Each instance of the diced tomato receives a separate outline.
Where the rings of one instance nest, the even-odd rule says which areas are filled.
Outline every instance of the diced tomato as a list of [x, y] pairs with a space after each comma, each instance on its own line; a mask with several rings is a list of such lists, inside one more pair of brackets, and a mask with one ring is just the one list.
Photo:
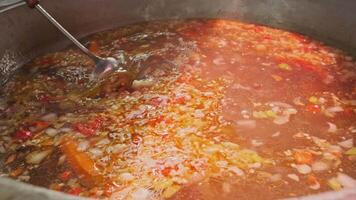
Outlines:
[[91, 41], [89, 45], [89, 50], [92, 52], [97, 54], [99, 51], [99, 43], [98, 42], [94, 40], [95, 41]]
[[321, 110], [320, 106], [315, 104], [310, 104], [306, 106], [306, 111], [310, 112], [314, 114], [319, 113]]
[[82, 189], [80, 188], [73, 188], [67, 192], [69, 193], [69, 194], [78, 196], [82, 191]]
[[88, 124], [82, 123], [76, 123], [73, 125], [73, 129], [88, 137], [94, 135], [96, 131], [97, 130], [91, 129], [91, 128], [86, 125]]
[[39, 96], [38, 99], [41, 103], [46, 105], [49, 104], [49, 103], [51, 99], [49, 95], [43, 94]]
[[67, 181], [71, 178], [72, 172], [70, 171], [66, 171], [62, 172], [59, 176], [59, 178], [63, 181]]
[[180, 76], [179, 78], [178, 76], [177, 82], [180, 83], [189, 83], [191, 79], [191, 77], [187, 76]]
[[95, 135], [96, 131], [101, 128], [103, 121], [102, 119], [98, 118], [95, 119], [86, 123], [77, 123], [73, 124], [73, 129], [88, 137]]
[[172, 167], [167, 167], [162, 170], [161, 171], [162, 175], [167, 176], [169, 176], [172, 169]]
[[36, 131], [40, 131], [46, 129], [48, 126], [49, 128], [49, 123], [44, 121], [36, 121], [32, 123], [32, 126], [34, 126], [36, 130]]
[[155, 106], [159, 106], [161, 104], [162, 100], [159, 98], [153, 98], [152, 100], [151, 98], [150, 104]]
[[355, 113], [353, 108], [351, 107], [345, 107], [344, 110], [344, 115], [347, 116], [351, 116]]
[[310, 185], [313, 185], [318, 184], [318, 181], [315, 175], [313, 174], [309, 174], [311, 175], [308, 175], [307, 179], [307, 183]]
[[252, 29], [254, 32], [259, 33], [263, 31], [265, 29], [263, 27], [257, 26], [253, 26]]
[[295, 161], [299, 164], [312, 164], [313, 160], [313, 156], [310, 152], [306, 151], [296, 151], [294, 155]]
[[26, 140], [31, 138], [32, 136], [33, 138], [33, 133], [31, 131], [27, 130], [20, 129], [22, 130], [18, 130], [14, 135], [14, 138], [18, 140]]
[[180, 96], [176, 98], [175, 97], [174, 103], [183, 105], [183, 103], [184, 105], [186, 101], [184, 96]]
[[152, 126], [154, 126], [159, 123], [163, 121], [164, 120], [164, 116], [161, 116], [154, 118], [149, 121], [148, 124]]

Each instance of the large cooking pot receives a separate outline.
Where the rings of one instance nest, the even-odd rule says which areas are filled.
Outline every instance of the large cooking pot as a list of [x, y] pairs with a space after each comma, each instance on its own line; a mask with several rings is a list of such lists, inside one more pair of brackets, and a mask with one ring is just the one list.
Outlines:
[[[280, 28], [305, 34], [331, 45], [345, 50], [351, 54], [356, 55], [356, 0], [297, 0], [218, 0], [93, 0], [65, 0], [55, 1], [45, 0], [41, 3], [71, 32], [78, 38], [100, 31], [135, 22], [160, 19], [193, 18], [232, 18], [254, 23]], [[57, 50], [69, 45], [69, 41], [62, 35], [38, 13], [29, 9], [20, 2], [0, 9], [0, 84], [2, 84], [23, 64], [35, 57], [46, 52]], [[30, 200], [49, 199], [79, 199], [66, 195], [45, 189], [32, 186], [3, 178], [0, 178], [0, 199], [26, 199]], [[302, 198], [309, 199], [356, 199], [356, 188], [337, 192], [331, 192]]]

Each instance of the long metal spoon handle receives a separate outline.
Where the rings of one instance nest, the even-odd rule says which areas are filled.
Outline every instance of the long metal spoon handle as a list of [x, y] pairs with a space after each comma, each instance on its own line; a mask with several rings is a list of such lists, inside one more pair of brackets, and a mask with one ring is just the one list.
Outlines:
[[83, 45], [73, 36], [59, 23], [40, 5], [38, 0], [26, 0], [26, 2], [30, 8], [35, 8], [43, 15], [58, 29], [70, 40], [82, 51], [92, 59], [96, 62], [98, 62], [100, 59], [101, 58], [95, 55], [91, 52]]

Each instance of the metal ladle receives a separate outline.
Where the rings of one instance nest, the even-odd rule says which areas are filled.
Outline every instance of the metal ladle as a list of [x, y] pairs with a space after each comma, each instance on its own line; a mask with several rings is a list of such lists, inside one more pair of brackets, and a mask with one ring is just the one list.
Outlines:
[[25, 1], [30, 8], [35, 8], [44, 16], [56, 27], [70, 40], [83, 52], [91, 59], [95, 62], [95, 67], [92, 74], [90, 78], [92, 82], [93, 81], [104, 78], [113, 72], [117, 73], [128, 74], [126, 70], [121, 67], [119, 67], [118, 62], [115, 58], [109, 57], [103, 58], [96, 55], [90, 51], [83, 45], [52, 17], [39, 3], [39, 0], [25, 0]]

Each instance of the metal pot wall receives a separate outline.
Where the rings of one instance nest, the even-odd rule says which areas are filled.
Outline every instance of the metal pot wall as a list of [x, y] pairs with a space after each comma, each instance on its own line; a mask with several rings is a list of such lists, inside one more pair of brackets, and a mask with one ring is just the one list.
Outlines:
[[[131, 23], [142, 21], [162, 19], [205, 18], [232, 18], [240, 20], [289, 30], [305, 34], [331, 45], [345, 50], [356, 56], [356, 1], [352, 0], [297, 0], [218, 0], [93, 0], [61, 0], [57, 1], [43, 0], [42, 4], [71, 32], [79, 38], [100, 31]], [[38, 55], [63, 48], [69, 44], [68, 40], [63, 36], [37, 12], [31, 10], [22, 3], [0, 10], [0, 85], [6, 82], [7, 78], [22, 65]], [[0, 177], [0, 199], [75, 199], [70, 196], [6, 179]], [[325, 193], [320, 196], [306, 197], [313, 199], [356, 199], [356, 189], [337, 192]]]

